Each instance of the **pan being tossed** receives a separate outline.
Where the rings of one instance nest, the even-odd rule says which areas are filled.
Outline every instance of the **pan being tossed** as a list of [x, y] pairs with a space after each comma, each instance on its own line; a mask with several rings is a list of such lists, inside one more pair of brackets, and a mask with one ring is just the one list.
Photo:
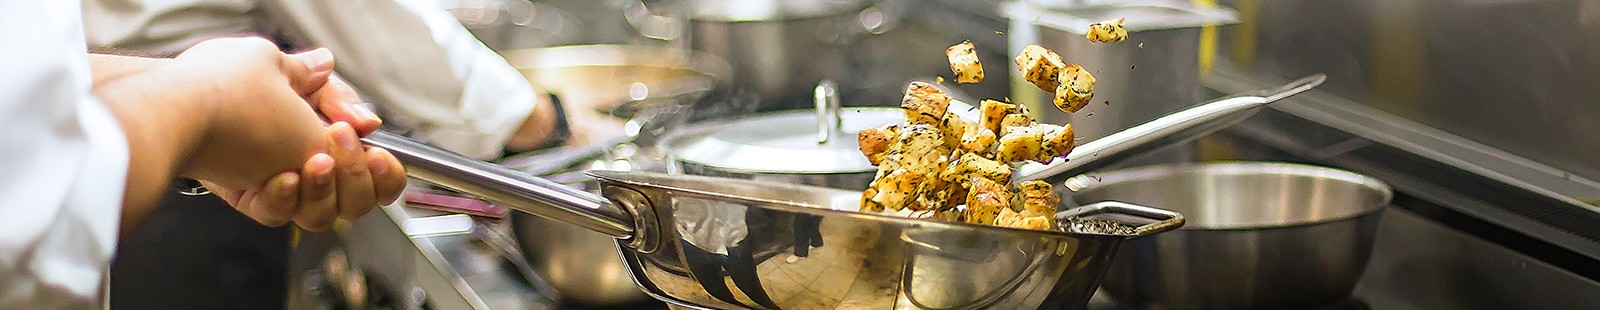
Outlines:
[[[1032, 230], [910, 218], [860, 211], [861, 192], [737, 179], [612, 171], [590, 172], [601, 183], [601, 196], [422, 144], [394, 134], [377, 132], [362, 140], [369, 145], [387, 148], [405, 164], [412, 177], [496, 202], [524, 212], [575, 225], [618, 238], [620, 251], [638, 285], [653, 297], [684, 307], [782, 309], [857, 308], [877, 309], [1082, 308], [1097, 286], [1121, 241], [1180, 228], [1184, 217], [1169, 211], [1117, 202], [1101, 202], [1055, 213], [1056, 230]], [[1066, 178], [1140, 152], [1189, 140], [1241, 121], [1263, 105], [1317, 86], [1323, 79], [1320, 75], [1305, 78], [1275, 90], [1228, 97], [1189, 108], [1082, 145], [1051, 165], [1023, 166], [1019, 180]], [[1115, 223], [1098, 229], [1084, 229], [1084, 223]]]

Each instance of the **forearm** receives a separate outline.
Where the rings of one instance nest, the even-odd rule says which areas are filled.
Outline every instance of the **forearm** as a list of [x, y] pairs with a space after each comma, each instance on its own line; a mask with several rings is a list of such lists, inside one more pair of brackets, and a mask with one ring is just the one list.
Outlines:
[[169, 59], [106, 54], [89, 54], [89, 61], [91, 74], [93, 78], [92, 85], [98, 86], [120, 78], [148, 70], [162, 63], [169, 61]]
[[124, 208], [120, 226], [125, 233], [147, 216], [160, 199], [170, 180], [187, 169], [185, 164], [203, 139], [212, 121], [212, 109], [198, 92], [210, 90], [205, 87], [173, 87], [174, 81], [170, 81], [156, 69], [131, 74], [103, 83], [95, 82], [92, 91], [106, 106], [118, 120], [127, 139], [129, 150], [129, 165], [123, 201]]

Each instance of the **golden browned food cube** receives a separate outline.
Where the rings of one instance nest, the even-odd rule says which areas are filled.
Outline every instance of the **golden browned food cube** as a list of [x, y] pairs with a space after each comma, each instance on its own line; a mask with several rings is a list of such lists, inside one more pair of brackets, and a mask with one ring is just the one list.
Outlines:
[[900, 106], [906, 116], [907, 122], [925, 124], [937, 124], [945, 115], [951, 98], [940, 90], [935, 85], [924, 82], [917, 81], [909, 84], [905, 95]]
[[1030, 127], [1037, 124], [1036, 120], [1029, 115], [1017, 113], [1019, 114], [1011, 114], [1004, 117], [1001, 123], [1001, 131], [996, 133], [1001, 136], [1004, 136], [1010, 132], [1011, 128], [1018, 127]]
[[1019, 190], [1018, 193], [1022, 200], [1020, 204], [1022, 216], [1026, 217], [1043, 216], [1053, 216], [1062, 200], [1053, 192], [1053, 187], [1050, 183], [1036, 180], [1021, 183], [1018, 186]]
[[940, 178], [947, 181], [961, 184], [967, 187], [972, 187], [968, 183], [974, 177], [978, 177], [1001, 183], [1009, 183], [1012, 172], [1009, 165], [985, 158], [977, 154], [967, 153], [959, 158], [942, 172]]
[[967, 208], [963, 215], [966, 222], [981, 224], [993, 224], [997, 215], [1003, 210], [1008, 209], [1012, 198], [1012, 194], [1007, 186], [981, 177], [974, 177], [971, 181], [971, 186], [966, 202]]
[[893, 210], [900, 210], [906, 208], [915, 199], [919, 185], [923, 180], [924, 175], [907, 170], [901, 169], [891, 172], [874, 182], [872, 187], [877, 190], [869, 201]]
[[885, 156], [894, 139], [898, 134], [898, 126], [894, 124], [890, 124], [882, 127], [864, 129], [858, 133], [858, 147], [873, 166], [879, 165]]
[[1044, 162], [1048, 162], [1056, 157], [1062, 157], [1068, 154], [1075, 146], [1076, 141], [1074, 137], [1074, 131], [1070, 123], [1060, 127], [1054, 128], [1045, 134], [1044, 139], [1041, 145], [1041, 158]]
[[970, 124], [964, 121], [955, 113], [946, 113], [940, 122], [938, 128], [944, 137], [945, 145], [946, 149], [957, 149], [961, 145], [962, 137], [968, 131], [968, 127], [975, 127], [976, 125]]
[[[893, 155], [898, 156], [895, 164], [902, 168], [921, 169], [939, 166], [941, 161], [947, 160], [946, 156], [950, 153], [944, 146], [943, 136], [933, 125], [921, 124], [908, 124], [900, 127], [899, 133], [889, 150]], [[925, 173], [930, 171], [919, 171]]]
[[1008, 163], [1026, 160], [1036, 160], [1042, 148], [1042, 142], [1045, 132], [1038, 130], [1034, 130], [1030, 127], [1008, 127], [1008, 133], [1004, 135], [999, 139], [995, 154], [996, 160], [1004, 163]]
[[982, 154], [987, 154], [997, 140], [996, 134], [988, 129], [978, 126], [968, 126], [966, 131], [962, 137], [959, 149], [966, 152]]
[[984, 72], [980, 61], [975, 51], [975, 45], [969, 40], [963, 42], [949, 47], [946, 52], [952, 70], [955, 75], [955, 79], [957, 83], [976, 83], [981, 82], [984, 78]]
[[1122, 17], [1115, 20], [1109, 20], [1091, 24], [1086, 34], [1086, 39], [1093, 42], [1100, 43], [1109, 43], [1120, 42], [1127, 38], [1127, 31], [1123, 24], [1125, 20]]
[[1001, 124], [1005, 116], [1018, 112], [1018, 106], [1016, 105], [999, 101], [985, 99], [980, 104], [980, 126], [987, 129], [996, 134], [999, 134], [1003, 128]]
[[998, 226], [1027, 229], [1044, 230], [1050, 229], [1051, 224], [1050, 217], [1038, 216], [1026, 216], [1021, 213], [1007, 209], [1001, 211], [996, 217], [994, 225]]
[[1047, 92], [1055, 91], [1059, 84], [1057, 77], [1059, 73], [1066, 65], [1059, 54], [1037, 45], [1029, 45], [1023, 49], [1022, 53], [1013, 60], [1023, 75], [1024, 80], [1032, 83]]
[[860, 210], [864, 212], [881, 212], [885, 210], [884, 206], [873, 201], [872, 199], [877, 195], [878, 191], [875, 187], [869, 187], [863, 191], [860, 201]]
[[1080, 110], [1089, 103], [1093, 96], [1093, 90], [1096, 80], [1089, 72], [1078, 65], [1073, 64], [1067, 66], [1060, 74], [1059, 78], [1060, 84], [1054, 95], [1054, 104], [1063, 111], [1071, 113]]

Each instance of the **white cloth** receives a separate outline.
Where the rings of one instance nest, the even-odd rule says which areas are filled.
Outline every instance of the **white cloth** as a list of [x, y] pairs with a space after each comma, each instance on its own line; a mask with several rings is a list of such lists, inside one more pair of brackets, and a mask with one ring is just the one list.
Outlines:
[[113, 114], [90, 95], [91, 79], [84, 42], [79, 4], [71, 1], [0, 1], [0, 40], [16, 44], [0, 51], [0, 57], [6, 64], [0, 72], [0, 309], [37, 309], [101, 307], [100, 298], [107, 268], [115, 247], [128, 161], [127, 142]]
[[385, 113], [385, 120], [412, 130], [424, 141], [472, 157], [486, 159], [500, 155], [505, 142], [532, 112], [537, 94], [524, 77], [499, 56], [476, 39], [454, 17], [429, 0], [84, 0], [89, 45], [142, 50], [157, 54], [174, 54], [205, 38], [220, 35], [281, 31], [295, 44], [328, 47], [336, 56], [335, 70]]

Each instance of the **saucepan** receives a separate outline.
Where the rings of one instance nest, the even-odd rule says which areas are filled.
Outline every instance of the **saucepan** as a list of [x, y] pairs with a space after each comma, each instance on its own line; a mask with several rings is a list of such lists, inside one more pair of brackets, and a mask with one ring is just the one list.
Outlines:
[[1119, 303], [1137, 308], [1204, 309], [1261, 309], [1316, 308], [1347, 298], [1355, 287], [1370, 256], [1379, 220], [1393, 193], [1383, 181], [1343, 170], [1300, 164], [1265, 162], [1229, 162], [1200, 164], [1159, 165], [1093, 173], [1068, 180], [1059, 192], [1083, 203], [1113, 200], [1170, 208], [1187, 215], [1191, 223], [1179, 231], [1126, 243], [1104, 279], [1104, 290]]
[[[411, 177], [497, 202], [517, 210], [580, 226], [616, 238], [635, 281], [651, 296], [676, 305], [712, 308], [917, 308], [940, 309], [1083, 307], [1103, 276], [1118, 245], [1125, 240], [1176, 229], [1184, 223], [1182, 215], [1168, 211], [1118, 202], [1101, 202], [1057, 213], [1058, 230], [1030, 230], [925, 220], [859, 212], [859, 192], [752, 180], [615, 171], [590, 171], [601, 185], [601, 196], [432, 147], [390, 133], [376, 132], [362, 140], [369, 145], [387, 148], [406, 164]], [[1301, 80], [1267, 96], [1249, 95], [1220, 100], [1155, 120], [1163, 128], [1181, 128], [1166, 134], [1188, 134], [1227, 115], [1250, 112], [1271, 101], [1315, 86], [1321, 78]], [[1129, 148], [1113, 143], [1088, 143], [1040, 172], [1069, 171], [1106, 160], [1094, 156], [1102, 151], [1109, 157], [1138, 149], [1160, 139], [1141, 138], [1165, 132], [1141, 125], [1129, 130], [1146, 132], [1128, 139]], [[1088, 222], [1113, 223], [1117, 229], [1076, 229]], [[1204, 120], [1200, 123], [1182, 122], [1181, 118]]]

